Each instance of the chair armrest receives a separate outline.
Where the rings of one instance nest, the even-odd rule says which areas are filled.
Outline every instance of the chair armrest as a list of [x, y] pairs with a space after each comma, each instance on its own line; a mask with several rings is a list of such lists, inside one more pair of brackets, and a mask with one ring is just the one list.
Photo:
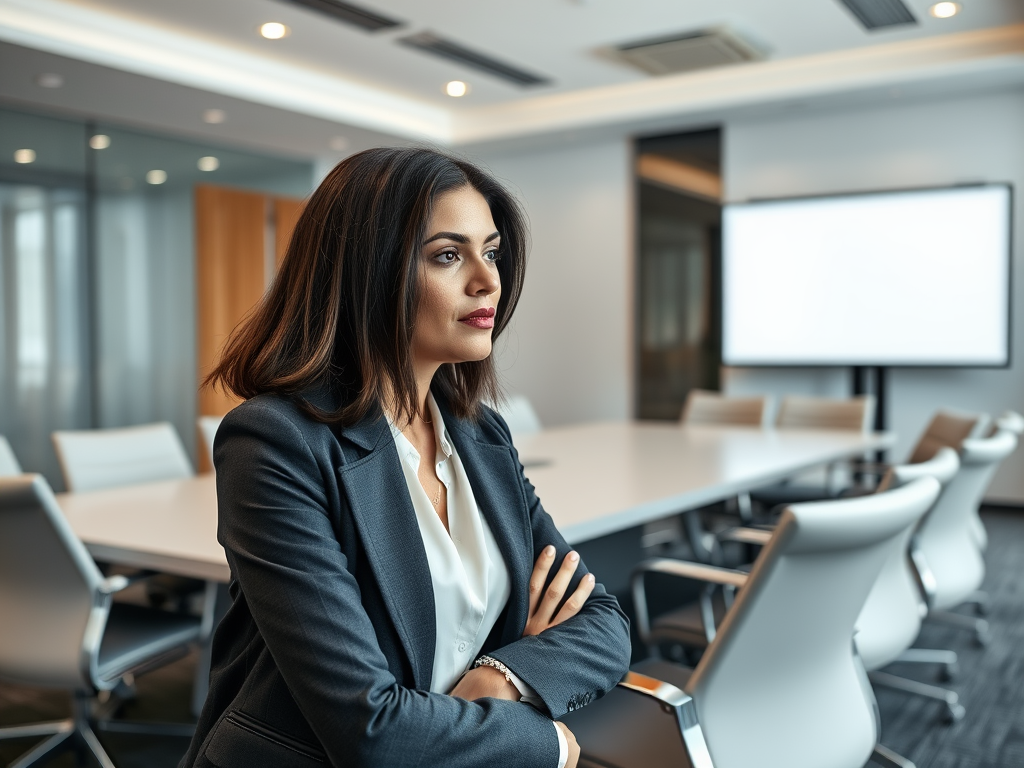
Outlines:
[[886, 473], [893, 465], [889, 463], [872, 462], [860, 460], [852, 460], [851, 464], [854, 471], [862, 474], [879, 476], [880, 477]]
[[100, 583], [98, 588], [100, 593], [104, 595], [111, 595], [124, 590], [130, 586], [139, 582], [144, 581], [156, 575], [159, 572], [153, 571], [142, 571], [129, 575], [118, 574], [106, 577]]
[[693, 768], [714, 768], [708, 748], [699, 723], [695, 703], [689, 695], [675, 686], [652, 677], [630, 671], [624, 677], [617, 686], [654, 699], [655, 699], [666, 713], [674, 714], [687, 753]]
[[[659, 573], [703, 582], [707, 584], [736, 588], [744, 586], [748, 577], [747, 573], [737, 570], [692, 562], [663, 558], [652, 558], [641, 562], [634, 568], [631, 581], [638, 635], [645, 644], [650, 643], [650, 619], [647, 605], [644, 578], [647, 573]], [[701, 614], [708, 643], [713, 640], [715, 632], [713, 612], [710, 598], [705, 593], [701, 602]]]
[[721, 532], [716, 536], [720, 542], [732, 542], [760, 546], [765, 546], [771, 539], [773, 532], [765, 529], [742, 527], [734, 527]]

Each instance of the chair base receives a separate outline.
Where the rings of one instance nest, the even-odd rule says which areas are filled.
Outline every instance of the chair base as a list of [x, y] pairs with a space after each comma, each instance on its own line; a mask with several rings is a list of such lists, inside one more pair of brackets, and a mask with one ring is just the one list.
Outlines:
[[868, 673], [869, 680], [874, 685], [900, 691], [909, 694], [941, 702], [945, 705], [944, 721], [950, 724], [960, 721], [965, 716], [965, 709], [959, 702], [959, 697], [956, 692], [936, 686], [904, 678], [884, 672], [873, 671]]
[[983, 647], [987, 646], [991, 640], [990, 626], [986, 619], [973, 617], [949, 611], [931, 611], [926, 619], [950, 626], [965, 629], [973, 632], [976, 645]]
[[910, 760], [889, 749], [881, 744], [876, 744], [872, 756], [871, 761], [885, 768], [916, 768], [916, 765]]
[[49, 736], [10, 764], [8, 768], [30, 768], [49, 761], [59, 754], [72, 749], [80, 755], [90, 754], [101, 768], [117, 768], [96, 736], [96, 730], [149, 735], [164, 735], [189, 737], [194, 734], [195, 725], [187, 724], [133, 722], [96, 719], [91, 712], [92, 696], [82, 691], [74, 693], [72, 717], [66, 720], [19, 726], [0, 728], [0, 740]]
[[942, 665], [941, 679], [945, 682], [953, 680], [959, 671], [957, 652], [946, 650], [940, 650], [911, 648], [905, 650], [893, 663], [935, 664]]

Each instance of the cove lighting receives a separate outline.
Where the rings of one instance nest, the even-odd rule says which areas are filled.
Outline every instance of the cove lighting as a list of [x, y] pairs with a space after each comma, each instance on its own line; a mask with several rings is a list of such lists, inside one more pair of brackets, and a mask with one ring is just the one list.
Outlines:
[[147, 184], [158, 185], [165, 183], [167, 179], [167, 173], [163, 170], [154, 169], [147, 172], [146, 177]]
[[451, 97], [458, 98], [464, 96], [468, 91], [468, 86], [465, 82], [458, 80], [454, 80], [446, 83], [445, 92]]
[[274, 40], [283, 38], [288, 34], [289, 30], [287, 26], [278, 22], [269, 22], [263, 24], [260, 28], [260, 34], [265, 38]]
[[939, 2], [931, 6], [929, 12], [933, 17], [943, 19], [952, 17], [958, 14], [961, 9], [961, 4], [954, 2]]
[[197, 166], [200, 171], [209, 172], [217, 170], [220, 164], [218, 158], [214, 156], [205, 156], [198, 159]]
[[220, 124], [226, 121], [226, 114], [224, 110], [220, 109], [207, 109], [202, 114], [202, 119], [205, 123], [212, 124]]
[[89, 146], [96, 150], [100, 150], [108, 148], [111, 144], [111, 140], [109, 136], [101, 134], [98, 134], [91, 137], [89, 141]]
[[36, 152], [32, 149], [25, 148], [23, 149], [19, 149], [15, 151], [13, 157], [15, 162], [21, 164], [28, 164], [34, 162], [36, 159]]

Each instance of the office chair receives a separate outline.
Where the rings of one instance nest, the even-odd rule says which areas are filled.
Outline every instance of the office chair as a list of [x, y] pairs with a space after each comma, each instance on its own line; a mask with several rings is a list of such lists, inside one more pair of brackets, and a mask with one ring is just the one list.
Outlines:
[[494, 408], [506, 422], [510, 432], [513, 436], [534, 434], [542, 430], [542, 424], [532, 404], [528, 398], [522, 395], [511, 395], [500, 400]]
[[[657, 659], [636, 664], [633, 671], [670, 684], [679, 690], [660, 689], [677, 703], [668, 708], [676, 714], [671, 740], [665, 736], [665, 718], [635, 716], [636, 689], [618, 688], [603, 698], [562, 718], [577, 738], [588, 765], [624, 768], [684, 765], [682, 744], [692, 765], [720, 768], [861, 768], [870, 757], [884, 758], [884, 752], [875, 751], [879, 729], [874, 698], [853, 642], [855, 623], [887, 556], [892, 540], [902, 535], [934, 502], [940, 486], [934, 478], [923, 478], [900, 488], [871, 496], [793, 505], [784, 512], [775, 535], [761, 552], [750, 573], [706, 565], [661, 559], [646, 561], [636, 570], [633, 582], [638, 624], [647, 631], [644, 575], [659, 572], [740, 589], [734, 603], [694, 671]], [[652, 693], [659, 692], [653, 683], [627, 678]]]
[[223, 416], [200, 416], [197, 420], [197, 424], [201, 434], [203, 445], [205, 446], [211, 466], [213, 465], [213, 448], [216, 434], [223, 419]]
[[1001, 462], [1017, 448], [1017, 436], [1009, 430], [1000, 429], [993, 436], [985, 438], [968, 438], [962, 442], [960, 450], [960, 470], [944, 489], [935, 507], [924, 520], [912, 543], [911, 551], [929, 607], [928, 618], [973, 631], [976, 642], [981, 645], [988, 644], [989, 628], [986, 619], [950, 612], [953, 608], [978, 601], [985, 570], [982, 552], [978, 545], [974, 525], [978, 508], [993, 476]]
[[685, 425], [712, 425], [717, 426], [730, 425], [760, 427], [764, 425], [770, 400], [767, 396], [745, 397], [730, 397], [717, 392], [698, 389], [691, 389], [688, 394], [679, 420]]
[[[164, 480], [182, 479], [194, 476], [194, 471], [183, 445], [173, 425], [166, 421], [152, 424], [122, 428], [66, 431], [54, 431], [52, 436], [67, 489], [74, 493]], [[152, 603], [157, 606], [169, 600], [183, 603], [187, 596], [204, 591], [205, 585], [201, 581], [178, 576], [162, 575], [147, 581], [147, 592]]]
[[[776, 429], [828, 429], [867, 433], [872, 429], [876, 404], [872, 394], [846, 399], [842, 399], [796, 396], [788, 396], [782, 399], [776, 421]], [[809, 485], [788, 480], [778, 484], [753, 490], [750, 494], [752, 500], [769, 510], [783, 504], [817, 500], [837, 496], [833, 478], [836, 466], [830, 464], [825, 470], [824, 482]]]
[[167, 422], [123, 428], [67, 431], [54, 431], [52, 436], [67, 489], [75, 492], [101, 489], [148, 482], [191, 477], [194, 472], [183, 445], [173, 426]]
[[126, 576], [104, 577], [61, 513], [49, 486], [39, 474], [0, 479], [0, 623], [0, 679], [23, 685], [63, 688], [73, 691], [73, 716], [63, 721], [0, 728], [0, 739], [49, 736], [12, 765], [22, 768], [36, 765], [67, 749], [91, 753], [103, 768], [115, 768], [96, 735], [95, 729], [139, 733], [189, 735], [194, 726], [115, 722], [96, 717], [92, 710], [94, 696], [100, 691], [112, 691], [123, 681], [180, 657], [207, 629], [198, 618], [112, 601], [112, 595], [130, 585]]
[[7, 439], [2, 435], [0, 435], [0, 477], [18, 476], [22, 473], [21, 467]]
[[[1007, 411], [1000, 415], [991, 426], [990, 436], [1001, 430], [1007, 431], [1015, 435], [1019, 440], [1024, 431], [1024, 416], [1013, 411]], [[979, 515], [975, 512], [971, 524], [972, 532], [979, 547], [982, 552], [986, 551], [988, 544], [987, 531]]]

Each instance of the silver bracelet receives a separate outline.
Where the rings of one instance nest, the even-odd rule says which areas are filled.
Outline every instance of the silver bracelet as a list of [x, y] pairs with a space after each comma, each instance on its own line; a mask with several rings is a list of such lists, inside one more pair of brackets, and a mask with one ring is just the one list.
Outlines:
[[511, 675], [511, 671], [501, 662], [489, 656], [484, 655], [477, 659], [474, 663], [473, 669], [483, 666], [488, 666], [495, 669], [504, 675], [507, 682], [514, 685]]

